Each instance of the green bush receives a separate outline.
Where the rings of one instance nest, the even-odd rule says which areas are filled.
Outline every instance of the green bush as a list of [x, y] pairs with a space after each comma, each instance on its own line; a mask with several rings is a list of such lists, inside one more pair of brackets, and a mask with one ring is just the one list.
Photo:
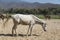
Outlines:
[[38, 18], [43, 19], [44, 19], [44, 16], [42, 15], [36, 15]]
[[[51, 19], [60, 19], [60, 16], [58, 15], [50, 15], [51, 17]], [[38, 18], [43, 19], [44, 19], [44, 16], [42, 15], [36, 15]]]

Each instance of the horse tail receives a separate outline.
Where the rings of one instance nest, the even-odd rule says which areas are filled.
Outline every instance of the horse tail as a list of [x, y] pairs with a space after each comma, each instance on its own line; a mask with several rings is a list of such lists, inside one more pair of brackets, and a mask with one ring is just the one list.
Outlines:
[[5, 25], [9, 20], [11, 17], [11, 15], [8, 16], [7, 14], [6, 19], [6, 20], [3, 24], [4, 28], [5, 26]]

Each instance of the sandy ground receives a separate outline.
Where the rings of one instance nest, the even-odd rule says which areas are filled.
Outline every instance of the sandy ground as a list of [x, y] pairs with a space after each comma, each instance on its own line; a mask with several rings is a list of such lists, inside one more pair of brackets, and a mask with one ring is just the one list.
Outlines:
[[4, 21], [0, 20], [0, 40], [60, 40], [60, 19], [56, 19], [46, 20], [47, 24], [46, 30], [48, 31], [44, 32], [41, 26], [41, 25], [38, 24], [34, 25], [32, 33], [32, 36], [28, 36], [26, 39], [26, 34], [28, 29], [28, 25], [18, 25], [17, 28], [17, 33], [20, 34], [16, 37], [17, 36], [13, 37], [12, 36], [11, 32], [13, 25], [13, 21], [10, 19], [5, 26], [5, 27], [4, 29], [3, 22]]

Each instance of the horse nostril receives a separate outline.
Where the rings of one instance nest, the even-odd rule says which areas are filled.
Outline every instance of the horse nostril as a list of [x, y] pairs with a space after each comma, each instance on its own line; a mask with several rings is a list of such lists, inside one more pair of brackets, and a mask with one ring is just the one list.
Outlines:
[[45, 30], [44, 30], [45, 32], [47, 31]]

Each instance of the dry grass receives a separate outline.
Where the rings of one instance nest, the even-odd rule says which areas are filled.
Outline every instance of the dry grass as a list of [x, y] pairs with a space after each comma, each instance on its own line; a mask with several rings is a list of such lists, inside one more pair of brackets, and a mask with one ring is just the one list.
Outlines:
[[17, 29], [17, 33], [20, 35], [16, 37], [12, 37], [11, 31], [12, 29], [13, 24], [12, 20], [9, 20], [4, 29], [3, 27], [3, 23], [0, 19], [0, 40], [60, 40], [60, 19], [52, 19], [50, 20], [46, 20], [47, 22], [47, 29], [46, 27], [47, 32], [44, 32], [41, 26], [42, 25], [35, 24], [37, 25], [34, 25], [32, 34], [34, 35], [30, 36], [29, 35], [26, 39], [27, 28], [28, 30], [28, 25], [18, 25]]

